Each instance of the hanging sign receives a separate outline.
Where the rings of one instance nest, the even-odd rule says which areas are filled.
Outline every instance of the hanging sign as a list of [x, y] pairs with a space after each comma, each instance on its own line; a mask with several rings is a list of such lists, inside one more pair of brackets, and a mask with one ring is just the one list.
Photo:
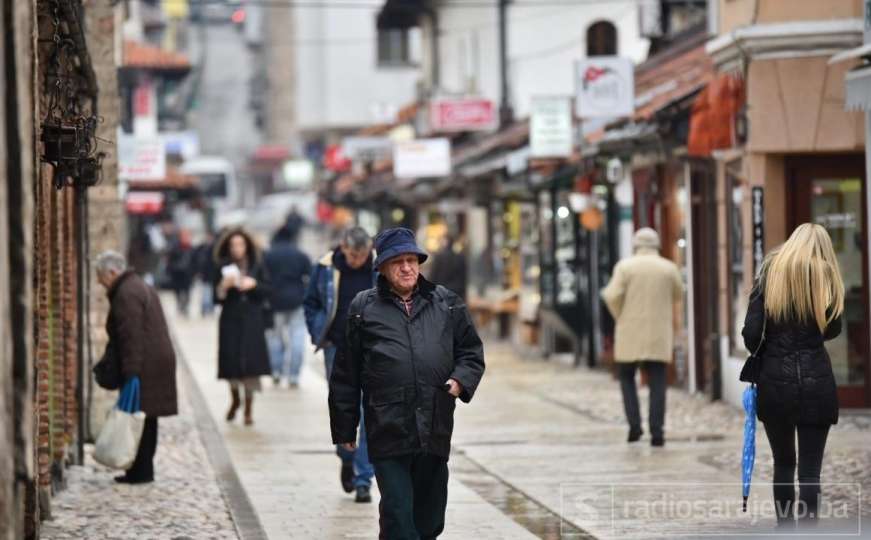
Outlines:
[[634, 76], [633, 65], [630, 59], [613, 56], [595, 56], [579, 61], [576, 65], [577, 115], [582, 118], [609, 118], [633, 116], [634, 111]]
[[752, 189], [752, 242], [753, 264], [753, 275], [757, 276], [758, 272], [761, 267], [765, 256], [764, 241], [764, 214], [763, 187], [755, 185]]

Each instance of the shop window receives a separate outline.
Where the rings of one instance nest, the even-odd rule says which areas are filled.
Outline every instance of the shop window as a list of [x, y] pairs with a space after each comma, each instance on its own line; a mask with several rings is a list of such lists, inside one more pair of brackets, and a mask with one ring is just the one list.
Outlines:
[[617, 31], [615, 26], [611, 23], [607, 21], [600, 21], [590, 26], [587, 31], [586, 41], [587, 43], [587, 56], [594, 56], [617, 55]]
[[731, 173], [726, 174], [728, 234], [727, 235], [729, 270], [728, 280], [729, 288], [730, 353], [737, 356], [746, 353], [741, 333], [749, 299], [749, 293], [746, 288], [745, 284], [747, 277], [747, 263], [745, 255], [745, 231], [747, 230], [743, 212], [744, 201], [749, 191], [746, 182]]
[[378, 65], [386, 67], [397, 66], [413, 66], [419, 63], [420, 32], [418, 28], [408, 28], [404, 29], [394, 28], [379, 29], [377, 36], [377, 57]]

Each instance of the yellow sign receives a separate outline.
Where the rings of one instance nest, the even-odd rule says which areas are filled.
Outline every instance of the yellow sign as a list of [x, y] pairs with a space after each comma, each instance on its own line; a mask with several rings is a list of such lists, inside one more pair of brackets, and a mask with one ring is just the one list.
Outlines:
[[173, 19], [186, 19], [189, 15], [189, 7], [188, 0], [162, 0], [162, 10], [167, 17]]

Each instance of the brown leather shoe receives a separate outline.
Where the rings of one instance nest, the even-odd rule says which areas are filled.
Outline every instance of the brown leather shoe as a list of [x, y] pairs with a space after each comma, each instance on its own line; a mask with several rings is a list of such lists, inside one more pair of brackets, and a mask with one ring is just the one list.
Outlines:
[[230, 408], [227, 413], [226, 418], [227, 421], [233, 421], [235, 417], [237, 411], [240, 405], [240, 397], [238, 389], [231, 389], [231, 404]]

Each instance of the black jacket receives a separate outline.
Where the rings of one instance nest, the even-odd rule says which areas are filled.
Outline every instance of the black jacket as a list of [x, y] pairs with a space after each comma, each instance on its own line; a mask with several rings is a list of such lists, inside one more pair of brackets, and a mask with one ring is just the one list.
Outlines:
[[458, 296], [441, 286], [436, 286], [421, 277], [409, 316], [384, 279], [380, 276], [377, 287], [358, 294], [350, 306], [345, 354], [337, 355], [330, 382], [329, 402], [333, 443], [356, 441], [356, 431], [360, 416], [360, 401], [362, 392], [369, 456], [374, 459], [410, 454], [421, 450], [442, 457], [449, 457], [455, 399], [442, 388], [450, 377], [462, 384], [461, 401], [470, 402], [485, 369], [482, 343], [474, 327], [467, 309]]
[[281, 312], [291, 311], [302, 306], [307, 284], [307, 279], [311, 272], [311, 260], [291, 242], [275, 242], [265, 256], [265, 264], [272, 281], [272, 289], [271, 306], [274, 311]]
[[763, 290], [758, 285], [752, 293], [742, 333], [746, 349], [754, 352], [762, 339], [764, 322], [765, 326], [765, 337], [760, 354], [761, 370], [758, 383], [757, 406], [757, 416], [761, 422], [784, 423], [799, 425], [828, 425], [837, 423], [839, 410], [835, 381], [829, 357], [823, 342], [837, 337], [841, 330], [841, 317], [831, 322], [823, 335], [813, 320], [803, 323], [796, 321], [777, 323], [769, 319], [765, 322]]
[[466, 298], [467, 280], [467, 262], [464, 253], [456, 253], [450, 245], [435, 255], [428, 277], [434, 283], [442, 285], [462, 298]]

